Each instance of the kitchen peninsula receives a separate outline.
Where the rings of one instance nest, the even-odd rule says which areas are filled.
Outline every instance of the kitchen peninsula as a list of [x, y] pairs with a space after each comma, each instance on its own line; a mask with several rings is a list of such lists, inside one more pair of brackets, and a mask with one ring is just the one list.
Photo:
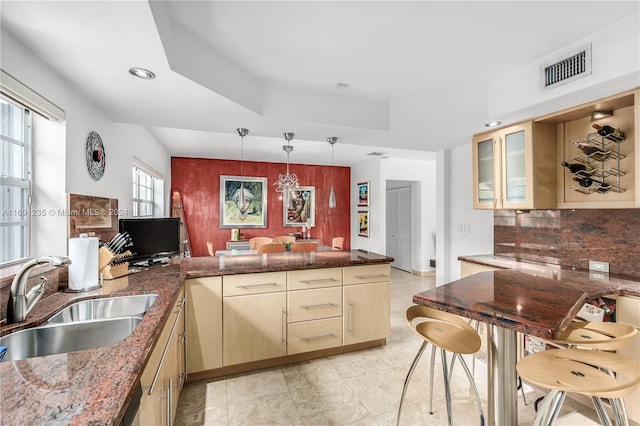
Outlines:
[[[493, 425], [495, 416], [498, 424], [517, 424], [517, 394], [515, 365], [518, 357], [517, 342], [517, 332], [550, 340], [573, 319], [585, 302], [597, 297], [615, 295], [628, 298], [640, 296], [640, 282], [632, 278], [602, 274], [591, 275], [587, 272], [567, 269], [488, 255], [482, 256], [460, 257], [462, 261], [484, 266], [487, 270], [473, 274], [436, 288], [414, 295], [414, 302], [496, 326], [495, 333], [495, 343], [488, 343], [488, 364], [492, 366], [488, 371], [488, 389], [489, 407], [488, 424]], [[494, 342], [491, 330], [488, 342]]]
[[[42, 324], [55, 312], [77, 300], [119, 295], [154, 293], [159, 296], [131, 335], [119, 343], [94, 349], [0, 363], [0, 380], [4, 391], [0, 397], [0, 410], [4, 424], [119, 424], [128, 422], [148, 389], [141, 382], [155, 357], [156, 350], [183, 292], [187, 294], [187, 332], [193, 332], [195, 315], [189, 312], [191, 280], [219, 280], [223, 297], [232, 299], [230, 307], [238, 306], [236, 302], [264, 295], [259, 288], [269, 288], [271, 294], [287, 300], [316, 292], [334, 294], [338, 288], [341, 298], [317, 309], [334, 309], [329, 317], [320, 319], [290, 318], [295, 307], [277, 313], [282, 323], [276, 324], [285, 339], [279, 340], [286, 350], [277, 362], [293, 362], [295, 358], [287, 358], [288, 353], [302, 354], [299, 344], [292, 347], [291, 339], [300, 328], [313, 327], [317, 324], [339, 325], [332, 333], [315, 335], [301, 334], [298, 342], [312, 344], [305, 356], [321, 356], [323, 350], [314, 346], [326, 336], [335, 339], [331, 350], [352, 351], [363, 345], [382, 345], [389, 332], [389, 263], [394, 260], [386, 256], [360, 250], [306, 253], [292, 253], [246, 256], [189, 258], [176, 260], [168, 266], [157, 266], [106, 283], [104, 288], [83, 294], [58, 292], [40, 301], [23, 324], [2, 325], [1, 334]], [[375, 330], [357, 328], [363, 315], [359, 310], [371, 311], [373, 302], [381, 324]], [[192, 301], [206, 304], [208, 318], [212, 313], [221, 318], [227, 305], [218, 304], [220, 310], [199, 295]], [[284, 288], [281, 281], [255, 282], [255, 277], [264, 274], [285, 274]], [[233, 296], [228, 293], [226, 280], [236, 285], [232, 292], [245, 290], [254, 294]], [[188, 345], [187, 367], [191, 372], [199, 355], [191, 353]], [[233, 358], [226, 363], [236, 370], [249, 363]], [[195, 335], [187, 340], [189, 345], [200, 342]], [[310, 310], [315, 310], [314, 303], [303, 304]], [[252, 306], [246, 312], [248, 316], [255, 315]], [[215, 349], [222, 354], [223, 346]], [[331, 277], [324, 277], [324, 273], [332, 273]]]

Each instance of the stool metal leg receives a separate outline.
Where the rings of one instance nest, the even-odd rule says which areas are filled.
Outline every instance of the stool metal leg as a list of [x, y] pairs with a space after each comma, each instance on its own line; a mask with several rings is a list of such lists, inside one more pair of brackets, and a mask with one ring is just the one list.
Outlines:
[[542, 400], [542, 404], [538, 409], [536, 417], [534, 421], [534, 426], [552, 425], [552, 422], [551, 418], [553, 414], [552, 411], [557, 411], [557, 401], [561, 396], [561, 392], [557, 390], [549, 390], [546, 395]]
[[460, 358], [460, 362], [468, 378], [474, 394], [474, 397], [480, 413], [480, 422], [481, 426], [485, 426], [485, 420], [482, 406], [478, 391], [472, 375], [463, 357], [459, 354], [455, 354], [454, 357], [457, 356]]
[[449, 426], [453, 426], [452, 409], [450, 386], [447, 363], [446, 355], [446, 351], [440, 348], [441, 354], [441, 359], [443, 375], [445, 386], [445, 392], [448, 421]]
[[411, 365], [405, 380], [399, 406], [397, 418], [396, 425], [399, 425], [401, 414], [403, 404], [406, 392], [411, 378], [417, 365], [417, 364], [421, 357], [428, 344], [427, 340], [423, 342]]
[[609, 400], [611, 404], [615, 417], [616, 425], [623, 426], [629, 426], [629, 422], [627, 414], [625, 402], [623, 398], [617, 398]]
[[432, 347], [430, 366], [430, 388], [429, 393], [430, 397], [429, 402], [429, 414], [433, 415], [433, 387], [434, 373], [435, 365], [436, 347], [434, 344]]
[[559, 391], [552, 406], [548, 418], [548, 425], [552, 425], [556, 420], [558, 416], [564, 402], [567, 393], [564, 391]]
[[601, 399], [597, 397], [592, 397], [592, 400], [594, 404], [597, 413], [602, 425], [605, 426], [611, 426], [611, 422], [607, 414], [603, 403]]

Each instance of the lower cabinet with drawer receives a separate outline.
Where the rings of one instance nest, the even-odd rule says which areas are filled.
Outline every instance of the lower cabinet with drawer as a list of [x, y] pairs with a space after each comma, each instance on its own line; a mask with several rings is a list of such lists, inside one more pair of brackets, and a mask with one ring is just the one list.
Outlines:
[[344, 267], [343, 290], [343, 343], [346, 345], [386, 338], [390, 336], [390, 265], [375, 265]]
[[186, 376], [184, 351], [185, 333], [185, 304], [184, 289], [181, 289], [175, 308], [164, 326], [159, 339], [141, 376], [142, 395], [138, 412], [132, 423], [142, 425], [171, 425], [175, 416], [179, 395]]
[[286, 309], [286, 272], [274, 272], [227, 276], [223, 276], [223, 365], [228, 366], [278, 357], [286, 355], [286, 334], [287, 330]]
[[[228, 275], [187, 280], [187, 287], [191, 297], [189, 315], [188, 365], [191, 381], [230, 374], [359, 349], [381, 345], [390, 334], [390, 264], [370, 265]], [[357, 346], [342, 349], [349, 344]]]

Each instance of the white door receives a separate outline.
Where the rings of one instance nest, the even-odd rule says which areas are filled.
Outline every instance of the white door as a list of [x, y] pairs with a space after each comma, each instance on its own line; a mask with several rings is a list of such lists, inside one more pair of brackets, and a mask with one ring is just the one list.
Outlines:
[[411, 262], [412, 254], [412, 209], [411, 186], [404, 186], [397, 188], [387, 189], [386, 200], [386, 219], [387, 236], [386, 240], [387, 254], [395, 259], [391, 266], [408, 272], [412, 272]]

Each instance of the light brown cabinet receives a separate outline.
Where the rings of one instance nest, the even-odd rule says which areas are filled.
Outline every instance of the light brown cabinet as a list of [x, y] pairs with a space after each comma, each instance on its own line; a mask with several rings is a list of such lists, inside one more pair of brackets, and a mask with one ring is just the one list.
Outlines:
[[189, 374], [200, 372], [222, 367], [222, 277], [205, 277], [186, 280], [185, 284], [187, 296], [187, 366]]
[[227, 366], [273, 358], [286, 355], [286, 335], [287, 329], [286, 306], [286, 272], [275, 272], [271, 273], [263, 273], [223, 276], [223, 366]]
[[550, 135], [555, 136], [550, 125], [530, 121], [473, 136], [473, 167], [474, 209], [531, 209], [554, 208], [556, 204], [556, 184], [555, 141], [548, 140]]
[[390, 336], [390, 265], [374, 265], [347, 267], [343, 268], [343, 343], [346, 345], [386, 338]]
[[342, 346], [342, 292], [342, 268], [291, 271], [287, 273], [287, 316], [288, 320], [287, 337], [288, 346], [286, 354], [291, 355]]
[[[624, 208], [640, 206], [640, 172], [640, 155], [636, 146], [635, 129], [640, 128], [640, 115], [637, 111], [637, 106], [640, 101], [640, 89], [631, 91], [570, 108], [524, 122], [492, 131], [474, 135], [472, 140], [473, 172], [473, 205], [475, 209], [509, 209], [516, 210], [582, 208]], [[622, 129], [625, 134], [625, 141], [605, 149], [620, 152], [620, 156], [611, 156], [612, 161], [599, 161], [589, 165], [595, 169], [594, 179], [609, 184], [611, 189], [607, 191], [595, 191], [596, 184], [586, 190], [574, 180], [575, 176], [560, 164], [564, 161], [570, 163], [581, 162], [577, 143], [589, 143], [595, 139], [603, 140], [592, 126], [596, 123]], [[613, 116], [596, 120], [592, 118], [593, 111], [611, 111]]]
[[135, 422], [141, 425], [169, 425], [173, 422], [181, 388], [186, 376], [186, 371], [184, 365], [184, 349], [185, 329], [184, 316], [185, 300], [183, 288], [168, 320], [164, 326], [159, 339], [141, 376], [142, 395], [138, 412]]

